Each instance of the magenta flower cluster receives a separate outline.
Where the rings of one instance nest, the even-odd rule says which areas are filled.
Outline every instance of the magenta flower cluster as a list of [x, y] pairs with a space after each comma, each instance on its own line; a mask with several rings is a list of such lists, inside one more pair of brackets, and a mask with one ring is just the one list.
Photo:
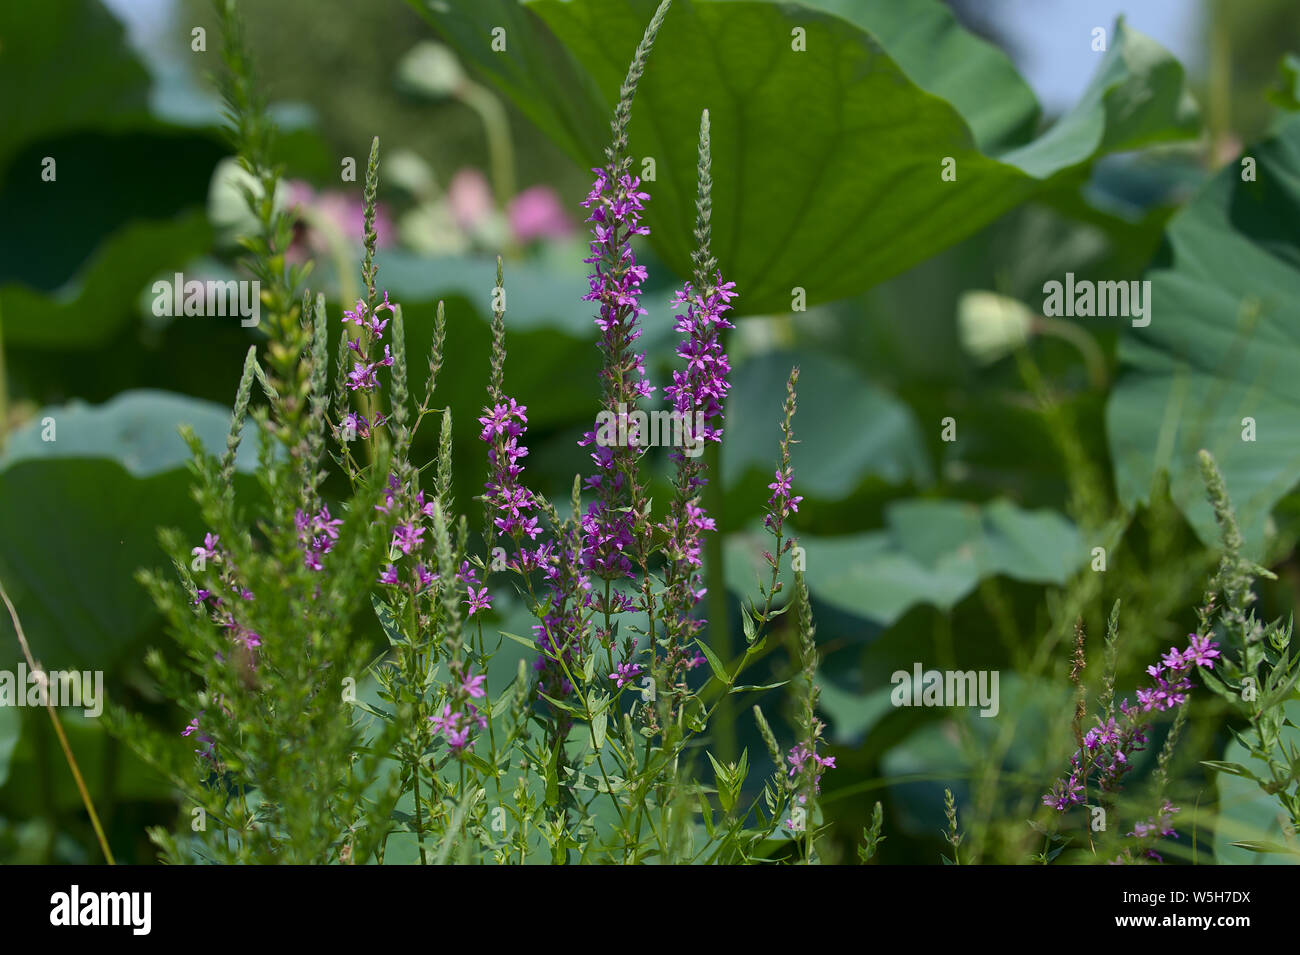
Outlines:
[[[212, 622], [225, 631], [231, 641], [244, 655], [243, 663], [251, 669], [256, 669], [256, 652], [262, 645], [261, 636], [242, 621], [241, 603], [254, 601], [254, 594], [240, 582], [239, 576], [230, 555], [221, 544], [219, 534], [205, 533], [203, 543], [194, 547], [191, 552], [195, 558], [220, 567], [219, 581], [240, 601], [229, 600], [203, 587], [196, 588], [193, 604], [197, 608], [205, 608]], [[201, 713], [186, 726], [181, 735], [187, 737], [197, 734], [204, 746], [196, 752], [214, 764], [217, 758], [214, 742], [211, 737], [199, 730]], [[218, 659], [224, 659], [223, 654], [218, 654]]]
[[633, 684], [643, 671], [642, 665], [623, 662], [616, 665], [616, 672], [609, 674], [608, 679], [615, 681], [617, 689], [622, 689], [625, 685]]
[[[380, 317], [380, 312], [385, 310], [392, 314], [396, 308], [384, 291], [382, 302], [371, 311], [364, 300], [358, 299], [353, 309], [344, 311], [342, 322], [352, 330], [345, 329], [344, 334], [348, 349], [354, 354], [353, 367], [347, 374], [346, 385], [352, 392], [373, 393], [379, 388], [377, 373], [380, 367], [391, 367], [394, 361], [390, 345], [381, 342], [390, 319]], [[352, 410], [347, 413], [342, 424], [345, 440], [355, 436], [365, 439], [370, 438], [373, 428], [382, 427], [388, 420], [382, 412], [376, 412], [373, 423], [360, 411]], [[383, 349], [382, 357], [371, 357], [382, 343]], [[356, 338], [347, 337], [355, 332]]]
[[295, 512], [295, 525], [305, 566], [314, 571], [323, 570], [323, 558], [333, 547], [339, 536], [337, 528], [343, 523], [341, 519], [332, 519], [327, 506], [323, 506], [312, 516], [300, 509]]
[[792, 778], [804, 772], [806, 767], [811, 766], [814, 792], [820, 792], [819, 780], [826, 769], [835, 768], [835, 757], [824, 757], [802, 744], [796, 744], [787, 755], [787, 761], [791, 764], [788, 776]]
[[[346, 325], [353, 326], [357, 334], [356, 339], [347, 339], [347, 347], [357, 356], [347, 378], [347, 386], [353, 391], [372, 392], [378, 387], [377, 368], [391, 366], [394, 360], [388, 344], [383, 344], [383, 357], [372, 360], [371, 348], [379, 345], [390, 319], [379, 319], [379, 312], [386, 309], [391, 313], [394, 309], [385, 290], [383, 301], [370, 312], [365, 301], [359, 299], [353, 309], [344, 312], [343, 320]], [[365, 418], [359, 417], [350, 421], [354, 425], [365, 424]]]
[[[719, 273], [711, 287], [698, 289], [688, 282], [674, 298], [674, 305], [686, 307], [676, 318], [676, 330], [684, 336], [676, 352], [687, 366], [673, 372], [673, 382], [664, 391], [686, 427], [701, 431], [690, 435], [688, 440], [721, 442], [721, 422], [729, 384], [730, 363], [720, 341], [720, 330], [734, 326], [723, 316], [735, 295], [733, 282], [723, 283]], [[714, 519], [707, 516], [695, 495], [707, 482], [697, 461], [678, 449], [672, 456], [677, 466], [675, 511], [659, 527], [667, 536], [666, 553], [672, 564], [668, 577], [667, 611], [671, 636], [667, 662], [670, 681], [675, 683], [702, 658], [687, 656], [689, 646], [704, 624], [693, 612], [707, 592], [700, 574], [703, 532], [717, 530]]]
[[1055, 782], [1050, 792], [1043, 796], [1043, 804], [1062, 812], [1082, 803], [1085, 782], [1094, 778], [1101, 792], [1116, 792], [1131, 767], [1130, 757], [1145, 748], [1151, 726], [1143, 714], [1167, 710], [1183, 705], [1191, 688], [1190, 670], [1193, 665], [1212, 669], [1219, 652], [1216, 644], [1207, 636], [1191, 634], [1186, 650], [1171, 648], [1158, 663], [1146, 668], [1154, 684], [1137, 690], [1137, 706], [1124, 699], [1119, 704], [1120, 719], [1108, 718], [1104, 723], [1101, 719], [1083, 736], [1083, 750], [1073, 753], [1068, 774]]
[[556, 698], [563, 698], [574, 690], [567, 674], [580, 670], [589, 651], [586, 611], [591, 606], [591, 579], [581, 571], [581, 552], [576, 540], [565, 536], [555, 548], [549, 543], [537, 549], [535, 558], [542, 569], [548, 594], [547, 609], [540, 623], [532, 627], [537, 644], [543, 652], [535, 663], [535, 669], [539, 672], [542, 691]]
[[[835, 757], [824, 757], [816, 753], [815, 749], [801, 744], [796, 744], [787, 755], [787, 760], [790, 764], [789, 777], [793, 779], [802, 775], [810, 775], [813, 794], [820, 793], [820, 779], [827, 769], [836, 768]], [[793, 816], [785, 820], [785, 825], [788, 830], [797, 832], [805, 829], [806, 821], [796, 820]], [[809, 793], [805, 790], [797, 793], [793, 799], [798, 806], [807, 806]]]
[[527, 408], [505, 395], [480, 415], [480, 439], [488, 445], [489, 473], [484, 495], [496, 531], [513, 542], [516, 552], [506, 560], [506, 568], [523, 576], [540, 569], [549, 594], [546, 614], [532, 628], [541, 653], [533, 665], [541, 675], [542, 690], [557, 699], [573, 691], [564, 669], [577, 665], [583, 650], [584, 611], [588, 604], [589, 581], [579, 568], [576, 548], [560, 547], [548, 539], [536, 542], [543, 529], [534, 512], [539, 504], [520, 479], [525, 467], [519, 462], [530, 453], [522, 441], [527, 431]]
[[[736, 294], [734, 282], [723, 283], [718, 273], [714, 285], [698, 290], [689, 282], [675, 295], [673, 307], [686, 306], [684, 313], [676, 315], [676, 330], [685, 337], [677, 349], [677, 355], [686, 361], [686, 369], [673, 371], [673, 383], [663, 390], [683, 421], [693, 424], [699, 415], [703, 433], [691, 437], [720, 443], [722, 435], [720, 424], [728, 389], [729, 361], [720, 341], [720, 330], [735, 327], [724, 316]], [[673, 457], [683, 456], [679, 450]]]
[[483, 729], [487, 727], [487, 718], [473, 702], [486, 697], [485, 676], [472, 674], [472, 669], [467, 669], [452, 686], [449, 699], [443, 704], [441, 710], [428, 718], [436, 734], [442, 737], [451, 751], [458, 753], [472, 746], [474, 728]]
[[542, 531], [537, 518], [530, 513], [535, 507], [533, 496], [518, 480], [524, 468], [518, 462], [529, 454], [528, 449], [519, 442], [527, 428], [526, 406], [518, 405], [512, 397], [490, 408], [486, 408], [478, 420], [482, 428], [480, 439], [489, 444], [488, 458], [492, 471], [491, 479], [485, 484], [487, 504], [496, 512], [492, 522], [501, 534], [516, 540], [523, 533], [532, 542]]
[[[1134, 829], [1127, 834], [1130, 838], [1134, 838], [1143, 843], [1163, 837], [1179, 838], [1172, 825], [1172, 816], [1181, 810], [1165, 799], [1158, 814], [1135, 824]], [[1163, 858], [1151, 844], [1138, 847], [1141, 856], [1156, 862], [1163, 862]], [[1125, 848], [1109, 864], [1128, 864], [1134, 861], [1131, 848]]]
[[1171, 647], [1158, 663], [1148, 666], [1146, 671], [1155, 681], [1154, 686], [1138, 690], [1136, 694], [1139, 705], [1144, 712], [1167, 710], [1183, 704], [1192, 685], [1189, 676], [1190, 668], [1194, 665], [1212, 669], [1214, 658], [1221, 656], [1215, 645], [1208, 637], [1191, 634], [1188, 647], [1182, 651]]
[[[601, 333], [599, 344], [604, 359], [601, 374], [604, 410], [619, 416], [654, 391], [645, 376], [645, 355], [631, 349], [642, 333], [637, 320], [646, 312], [640, 305], [641, 286], [646, 277], [645, 267], [637, 264], [630, 239], [650, 232], [639, 220], [649, 194], [640, 191], [640, 179], [625, 174], [615, 177], [606, 169], [596, 169], [594, 186], [582, 205], [588, 209], [593, 235], [586, 263], [594, 266], [584, 300], [600, 304], [595, 322]], [[635, 548], [635, 516], [627, 508], [634, 463], [643, 450], [630, 440], [628, 446], [610, 447], [597, 444], [595, 429], [586, 433], [578, 444], [594, 447], [591, 456], [597, 470], [585, 483], [598, 494], [582, 518], [584, 568], [595, 576], [608, 580], [633, 577], [633, 564], [629, 554]], [[633, 601], [624, 595], [614, 594], [604, 612], [612, 614], [633, 608]]]
[[[396, 475], [390, 474], [386, 484], [383, 503], [375, 505], [376, 510], [391, 517], [396, 509], [400, 514], [404, 509], [408, 511], [394, 527], [389, 548], [390, 561], [380, 573], [379, 582], [392, 587], [401, 587], [415, 593], [422, 593], [438, 578], [420, 558], [427, 530], [424, 522], [433, 516], [434, 502], [426, 499], [424, 491], [417, 488], [409, 498], [409, 508], [405, 508], [402, 489]], [[403, 584], [396, 562], [399, 556], [414, 556], [411, 566], [409, 583]]]
[[767, 513], [764, 520], [765, 526], [778, 534], [782, 526], [791, 513], [797, 513], [799, 503], [803, 501], [803, 496], [792, 496], [792, 468], [788, 466], [775, 470], [775, 481], [766, 485], [772, 492], [767, 505]]
[[[207, 607], [212, 621], [228, 632], [232, 641], [248, 650], [252, 650], [262, 645], [259, 634], [245, 626], [237, 615], [238, 605], [228, 601], [221, 596], [203, 588], [197, 588], [195, 596], [194, 605]], [[254, 594], [241, 584], [230, 556], [221, 545], [219, 536], [207, 532], [202, 545], [192, 548], [192, 554], [203, 559], [205, 563], [219, 564], [222, 569], [218, 579], [236, 596], [242, 601], [254, 601]]]

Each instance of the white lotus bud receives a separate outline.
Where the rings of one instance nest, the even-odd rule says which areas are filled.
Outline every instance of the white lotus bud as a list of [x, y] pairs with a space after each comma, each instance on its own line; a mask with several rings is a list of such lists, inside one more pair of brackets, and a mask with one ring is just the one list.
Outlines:
[[465, 76], [459, 61], [451, 49], [442, 44], [425, 40], [413, 47], [399, 62], [397, 73], [400, 84], [411, 91], [435, 98], [454, 96], [464, 83]]
[[963, 294], [958, 304], [958, 329], [962, 347], [980, 364], [989, 364], [1009, 354], [1028, 340], [1032, 329], [1034, 312], [1017, 300], [986, 291], [972, 291]]

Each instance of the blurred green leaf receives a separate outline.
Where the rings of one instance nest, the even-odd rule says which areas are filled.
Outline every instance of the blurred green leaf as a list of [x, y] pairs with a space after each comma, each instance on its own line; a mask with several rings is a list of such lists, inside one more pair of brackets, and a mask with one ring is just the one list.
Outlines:
[[[203, 531], [189, 493], [188, 450], [175, 429], [188, 422], [211, 451], [224, 448], [231, 412], [215, 405], [163, 392], [126, 392], [103, 406], [74, 405], [46, 409], [28, 426], [13, 435], [0, 465], [0, 566], [36, 655], [49, 668], [107, 669], [155, 630], [157, 617], [147, 593], [132, 577], [138, 568], [159, 566], [166, 561], [155, 536], [158, 526], [175, 526], [197, 536]], [[18, 658], [18, 648], [9, 641], [0, 643], [0, 664]], [[41, 440], [45, 418], [53, 419], [55, 441]], [[240, 454], [239, 470], [251, 470], [254, 454]], [[252, 452], [255, 442], [246, 438], [243, 450]]]
[[163, 267], [182, 265], [187, 258], [207, 248], [211, 238], [205, 217], [199, 211], [165, 222], [135, 221], [115, 233], [96, 250], [78, 276], [51, 296], [14, 282], [0, 287], [0, 313], [5, 341], [13, 345], [59, 349], [96, 347], [105, 344], [127, 323], [139, 317], [135, 307], [140, 293]]
[[844, 497], [869, 475], [890, 483], [924, 485], [932, 479], [924, 441], [911, 412], [905, 404], [866, 379], [851, 364], [813, 351], [767, 353], [744, 363], [734, 372], [726, 412], [722, 460], [723, 482], [731, 488], [748, 469], [760, 470], [770, 482], [779, 454], [780, 428], [785, 391], [783, 384], [794, 364], [801, 369], [794, 429], [798, 442], [792, 453], [799, 493], [834, 499]]
[[[45, 0], [39, 3], [6, 3], [0, 6], [0, 88], [7, 91], [0, 108], [0, 177], [16, 149], [23, 143], [69, 129], [106, 128], [139, 118], [146, 112], [149, 76], [126, 44], [123, 28], [98, 0]], [[39, 183], [39, 166], [30, 171], [30, 182]]]
[[1052, 510], [1026, 511], [1003, 499], [982, 506], [959, 501], [922, 499], [895, 502], [886, 508], [886, 530], [835, 537], [803, 537], [800, 542], [806, 551], [808, 584], [815, 597], [846, 612], [889, 626], [915, 604], [928, 604], [948, 610], [974, 589], [981, 579], [998, 574], [1027, 582], [1063, 584], [1070, 573], [1082, 564], [1087, 556], [1075, 527]]
[[[110, 736], [101, 720], [87, 717], [77, 708], [62, 708], [60, 719], [86, 784], [102, 812], [107, 801], [170, 801], [174, 795], [174, 787], [127, 748], [121, 746]], [[7, 812], [19, 817], [39, 817], [51, 812], [80, 812], [84, 805], [61, 749], [48, 725], [48, 717], [43, 708], [26, 710], [29, 720], [47, 722], [43, 731], [30, 724], [12, 754], [10, 782], [0, 793], [0, 803]], [[43, 785], [36, 783], [47, 770], [50, 776], [48, 798]]]
[[[1220, 172], [1170, 223], [1161, 264], [1151, 271], [1151, 320], [1147, 327], [1130, 329], [1121, 341], [1119, 353], [1124, 371], [1111, 396], [1106, 416], [1119, 497], [1127, 505], [1146, 500], [1157, 469], [1169, 469], [1172, 496], [1205, 542], [1217, 542], [1219, 535], [1200, 477], [1196, 454], [1201, 447], [1212, 451], [1225, 478], [1250, 552], [1258, 558], [1266, 549], [1265, 524], [1274, 505], [1300, 481], [1300, 241], [1294, 224], [1300, 219], [1300, 116], [1285, 123], [1274, 136], [1246, 153], [1257, 162], [1254, 181], [1243, 181], [1243, 166], [1234, 162]], [[1246, 417], [1254, 420], [1254, 440], [1243, 440]]]
[[20, 710], [14, 707], [0, 707], [0, 786], [3, 786], [8, 777], [12, 756], [20, 738], [21, 732], [21, 721]]
[[964, 29], [946, 4], [935, 2], [862, 2], [858, 0], [801, 0], [802, 5], [839, 16], [872, 35], [917, 86], [948, 102], [961, 113], [983, 151], [992, 154], [1027, 142], [1036, 130], [1040, 112], [1036, 97], [1003, 50]]

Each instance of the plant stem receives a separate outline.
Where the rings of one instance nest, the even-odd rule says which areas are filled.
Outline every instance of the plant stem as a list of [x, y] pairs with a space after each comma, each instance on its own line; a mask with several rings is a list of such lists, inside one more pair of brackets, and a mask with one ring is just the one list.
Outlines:
[[[710, 442], [705, 451], [706, 469], [710, 479], [703, 489], [705, 510], [715, 520], [717, 531], [705, 538], [705, 555], [709, 629], [709, 642], [720, 660], [729, 661], [733, 655], [724, 559], [724, 501], [719, 444]], [[724, 699], [718, 709], [713, 735], [717, 757], [724, 763], [733, 762], [737, 757], [735, 710], [729, 699]]]
[[[89, 793], [55, 709], [47, 692], [45, 703], [46, 708], [79, 792], [108, 865], [115, 865], [115, 861]], [[7, 608], [19, 642], [28, 665], [33, 674], [39, 673], [43, 676], [44, 672], [34, 659], [15, 608], [2, 582], [0, 582], [0, 596]]]

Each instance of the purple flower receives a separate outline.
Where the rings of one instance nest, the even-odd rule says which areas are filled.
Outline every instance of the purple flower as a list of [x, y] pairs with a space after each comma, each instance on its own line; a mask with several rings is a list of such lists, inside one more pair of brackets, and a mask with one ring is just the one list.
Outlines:
[[[1217, 643], [1192, 633], [1186, 651], [1170, 648], [1159, 662], [1145, 668], [1153, 684], [1136, 690], [1137, 706], [1132, 706], [1126, 698], [1117, 704], [1121, 719], [1109, 718], [1104, 723], [1100, 721], [1083, 737], [1084, 749], [1072, 755], [1070, 776], [1055, 783], [1052, 790], [1043, 797], [1043, 803], [1061, 812], [1082, 801], [1083, 781], [1094, 779], [1101, 792], [1114, 792], [1120, 789], [1123, 778], [1131, 768], [1130, 755], [1144, 750], [1151, 725], [1145, 714], [1169, 710], [1184, 705], [1193, 686], [1187, 672], [1192, 664], [1212, 666], [1214, 656], [1218, 656]], [[1146, 824], [1138, 823], [1134, 831], [1144, 835], [1157, 825], [1156, 820]], [[1169, 827], [1161, 822], [1161, 831]]]
[[[787, 760], [790, 764], [789, 776], [793, 778], [806, 772], [810, 775], [813, 793], [820, 792], [820, 779], [826, 769], [835, 768], [835, 757], [822, 757], [816, 752], [815, 747], [799, 743], [792, 748], [787, 756]], [[807, 793], [802, 793], [800, 801], [806, 801]]]
[[487, 719], [470, 700], [486, 696], [484, 675], [476, 675], [467, 669], [462, 675], [458, 664], [453, 664], [452, 669], [460, 682], [454, 685], [451, 698], [429, 720], [435, 733], [442, 736], [451, 750], [457, 754], [472, 744], [471, 728], [476, 725], [481, 729], [487, 727]]
[[370, 391], [377, 387], [378, 383], [375, 373], [377, 365], [357, 362], [348, 376], [348, 387], [354, 391]]
[[416, 566], [416, 576], [417, 590], [422, 591], [431, 585], [438, 575], [434, 574], [428, 570], [424, 564], [421, 563]]
[[626, 685], [634, 682], [643, 670], [639, 664], [619, 663], [616, 667], [616, 672], [609, 674], [608, 678], [615, 681], [617, 689], [621, 689]]
[[673, 403], [674, 410], [687, 422], [699, 424], [699, 433], [690, 435], [696, 441], [721, 442], [722, 431], [716, 424], [723, 418], [723, 407], [728, 390], [729, 361], [720, 341], [720, 330], [735, 327], [722, 314], [730, 309], [729, 301], [735, 297], [734, 282], [723, 283], [718, 273], [712, 286], [698, 290], [688, 282], [672, 301], [674, 306], [685, 306], [685, 312], [677, 316], [676, 330], [685, 336], [677, 350], [678, 356], [685, 360], [686, 369], [673, 372], [673, 384], [665, 388], [665, 394]]
[[[647, 194], [640, 190], [640, 180], [614, 168], [593, 170], [597, 179], [582, 205], [588, 209], [593, 238], [587, 263], [593, 266], [584, 300], [599, 303], [595, 323], [602, 333], [598, 344], [602, 354], [602, 407], [613, 416], [636, 407], [637, 400], [654, 392], [644, 375], [645, 356], [632, 350], [641, 333], [637, 319], [646, 312], [640, 305], [641, 286], [646, 276], [645, 267], [637, 265], [630, 239], [650, 232], [640, 221]], [[584, 569], [605, 580], [632, 577], [635, 519], [626, 506], [634, 499], [636, 462], [645, 449], [632, 446], [600, 447], [594, 430], [584, 434], [579, 446], [597, 445], [592, 457], [599, 471], [585, 482], [597, 495], [582, 517]]]
[[388, 478], [387, 486], [385, 492], [385, 499], [384, 503], [375, 505], [375, 509], [380, 511], [386, 514], [390, 514], [395, 502], [395, 496], [399, 489], [398, 478], [391, 473]]
[[452, 707], [449, 703], [444, 705], [441, 712], [429, 717], [435, 731], [441, 735], [455, 730], [461, 718], [460, 714], [452, 711]]
[[491, 608], [491, 598], [485, 586], [477, 592], [472, 587], [467, 588], [468, 598], [468, 606], [467, 615], [472, 616], [479, 611]]
[[356, 435], [364, 439], [370, 437], [370, 427], [366, 417], [356, 412], [352, 412], [345, 416], [344, 423], [344, 431], [350, 434]]
[[485, 501], [494, 515], [493, 524], [500, 533], [514, 539], [518, 546], [521, 533], [534, 540], [541, 530], [538, 521], [526, 513], [535, 507], [534, 497], [518, 480], [524, 469], [518, 462], [530, 452], [518, 442], [527, 431], [526, 406], [520, 405], [511, 397], [484, 410], [478, 420], [482, 427], [480, 438], [489, 445], [490, 480], [485, 483]]
[[392, 544], [397, 547], [405, 554], [410, 555], [412, 548], [419, 548], [425, 529], [413, 523], [398, 524], [394, 530]]
[[197, 734], [199, 741], [204, 744], [201, 748], [193, 751], [211, 763], [215, 764], [217, 760], [214, 740], [200, 729], [200, 719], [206, 711], [201, 711], [198, 717], [193, 718], [181, 733], [182, 737], [187, 737]]
[[204, 561], [213, 561], [217, 559], [219, 555], [219, 551], [217, 549], [219, 545], [219, 536], [211, 533], [205, 533], [204, 542], [202, 546], [197, 546], [192, 550], [192, 554], [202, 557]]
[[323, 569], [323, 556], [330, 552], [339, 536], [337, 528], [343, 523], [341, 519], [332, 519], [327, 506], [322, 506], [315, 515], [309, 515], [301, 509], [295, 512], [295, 523], [298, 533], [299, 546], [306, 566], [315, 572]]
[[768, 503], [769, 512], [765, 520], [766, 527], [777, 529], [791, 513], [797, 513], [799, 503], [803, 500], [802, 496], [791, 496], [792, 469], [788, 467], [775, 471], [775, 481], [767, 486], [773, 492]]
[[1184, 660], [1189, 664], [1193, 663], [1207, 669], [1213, 669], [1215, 658], [1220, 656], [1220, 651], [1216, 648], [1218, 644], [1214, 642], [1207, 636], [1202, 636], [1195, 634], [1189, 634], [1189, 646], [1184, 655]]
[[470, 697], [475, 698], [481, 698], [485, 696], [484, 683], [486, 678], [483, 674], [475, 675], [467, 674], [462, 681], [461, 688], [464, 693]]

